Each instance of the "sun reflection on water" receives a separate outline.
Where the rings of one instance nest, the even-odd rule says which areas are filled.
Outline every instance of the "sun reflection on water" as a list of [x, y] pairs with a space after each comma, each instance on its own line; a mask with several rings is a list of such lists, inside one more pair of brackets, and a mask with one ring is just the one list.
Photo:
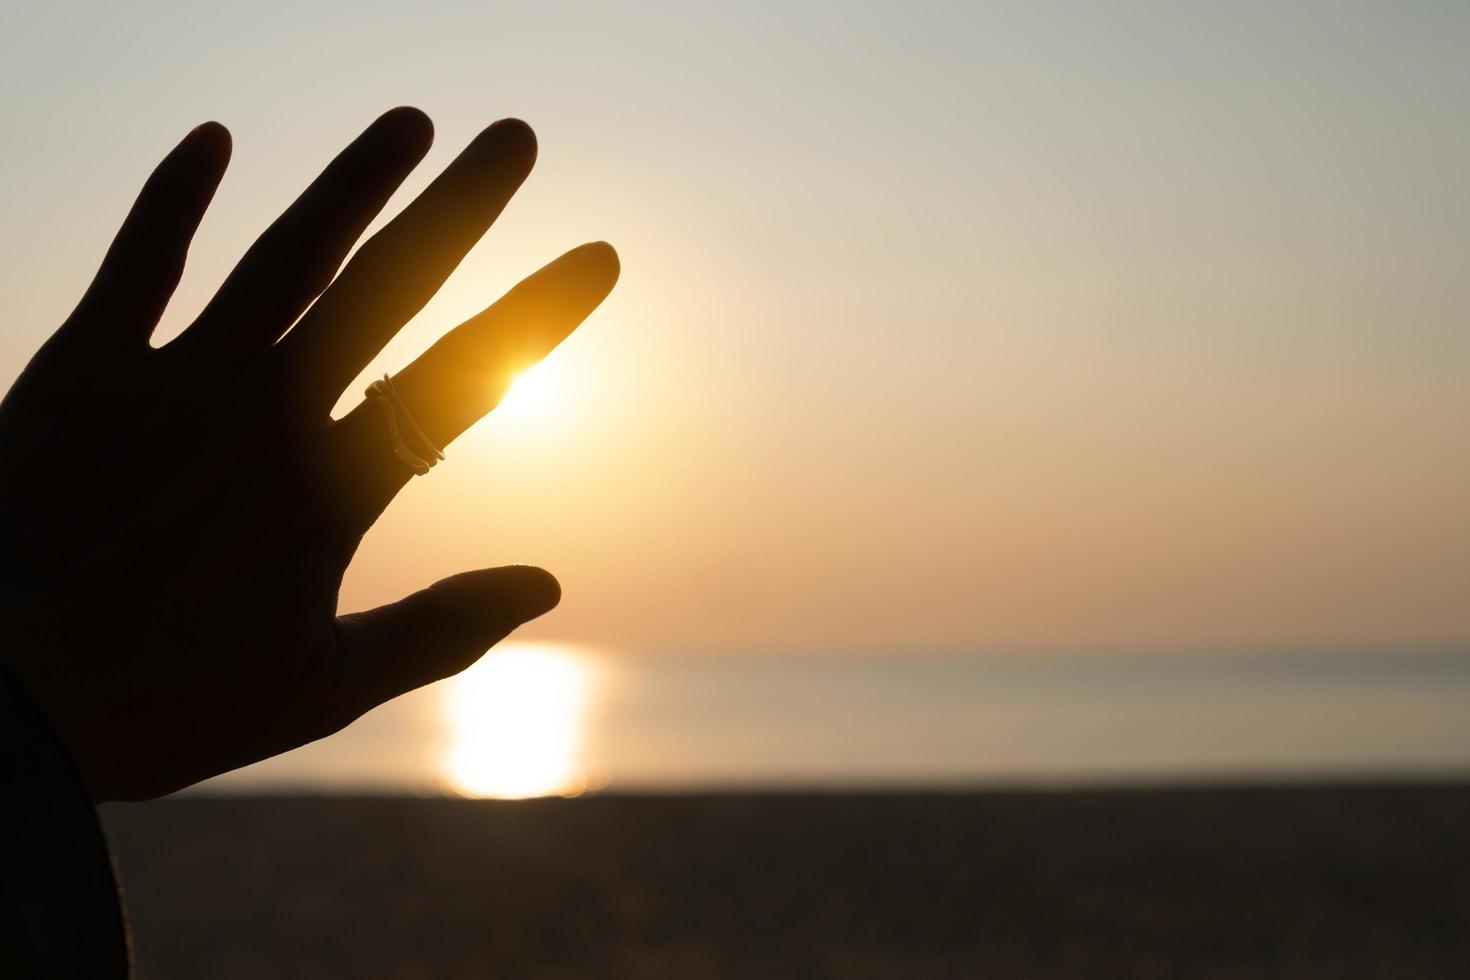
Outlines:
[[444, 777], [456, 792], [471, 796], [513, 799], [552, 795], [574, 795], [586, 789], [588, 779], [583, 756], [583, 743], [598, 671], [591, 659], [568, 647], [542, 643], [516, 642], [500, 646], [447, 684], [446, 709], [450, 740], [441, 762]]

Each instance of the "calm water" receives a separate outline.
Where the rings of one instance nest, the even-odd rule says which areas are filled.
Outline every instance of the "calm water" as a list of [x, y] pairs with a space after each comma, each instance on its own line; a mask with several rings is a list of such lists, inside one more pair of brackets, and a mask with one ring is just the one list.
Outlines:
[[1380, 778], [1470, 775], [1470, 654], [963, 658], [635, 658], [540, 644], [509, 644], [462, 676], [382, 707], [335, 737], [212, 781], [210, 790], [402, 791], [514, 797], [595, 790], [945, 786], [1021, 783], [1061, 784], [1314, 776]]

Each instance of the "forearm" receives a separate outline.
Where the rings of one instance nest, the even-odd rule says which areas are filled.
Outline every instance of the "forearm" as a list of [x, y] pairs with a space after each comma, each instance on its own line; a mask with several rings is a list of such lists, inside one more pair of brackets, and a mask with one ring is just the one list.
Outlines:
[[20, 686], [4, 670], [0, 674], [0, 847], [0, 976], [129, 977], [127, 934], [110, 858], [93, 806], [64, 748]]

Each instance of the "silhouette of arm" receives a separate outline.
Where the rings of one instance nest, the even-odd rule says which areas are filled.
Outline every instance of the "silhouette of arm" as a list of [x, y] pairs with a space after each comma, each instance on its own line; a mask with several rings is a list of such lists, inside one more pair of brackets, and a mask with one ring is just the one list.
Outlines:
[[125, 927], [107, 849], [92, 805], [65, 751], [24, 692], [0, 671], [0, 863], [0, 975], [11, 977], [127, 977], [129, 960]]

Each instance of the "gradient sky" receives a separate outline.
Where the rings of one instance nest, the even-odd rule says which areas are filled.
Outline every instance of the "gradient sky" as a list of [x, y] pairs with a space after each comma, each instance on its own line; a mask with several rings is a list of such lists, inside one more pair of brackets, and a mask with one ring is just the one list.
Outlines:
[[539, 167], [497, 227], [367, 374], [401, 366], [439, 334], [566, 247], [603, 237], [619, 247], [625, 272], [612, 298], [546, 365], [549, 401], [485, 421], [451, 447], [449, 465], [412, 484], [366, 541], [344, 589], [344, 609], [383, 602], [461, 568], [521, 560], [546, 565], [564, 581], [565, 604], [527, 634], [625, 650], [1406, 648], [1470, 642], [1470, 5], [1455, 3], [489, 3], [7, 4], [1, 14], [0, 286], [6, 299], [0, 378], [7, 382], [74, 304], [148, 170], [194, 124], [214, 117], [232, 129], [236, 151], [162, 335], [187, 324], [248, 243], [355, 133], [392, 104], [417, 104], [436, 120], [436, 149], [391, 206], [395, 211], [487, 121], [523, 116], [541, 135]]

